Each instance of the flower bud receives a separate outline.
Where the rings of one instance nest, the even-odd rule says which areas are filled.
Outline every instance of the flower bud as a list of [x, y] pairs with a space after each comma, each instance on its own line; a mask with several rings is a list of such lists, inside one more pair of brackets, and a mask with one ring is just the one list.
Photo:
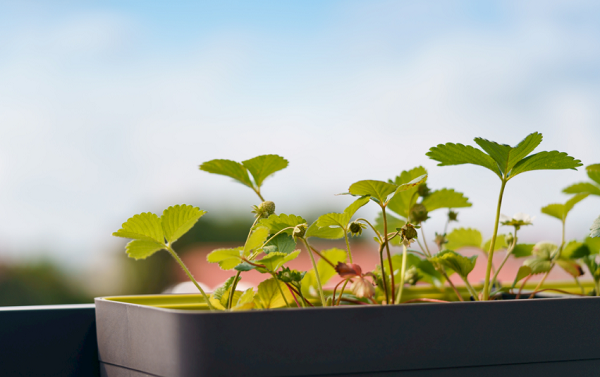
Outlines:
[[435, 243], [441, 251], [443, 248], [443, 244], [444, 246], [447, 242], [448, 244], [448, 239], [447, 239], [445, 234], [437, 234], [436, 232], [435, 237], [434, 243], [435, 241]]
[[362, 234], [362, 230], [367, 227], [366, 226], [366, 225], [356, 221], [349, 223], [349, 230], [352, 236], [359, 236]]
[[418, 195], [424, 198], [430, 195], [431, 192], [429, 188], [426, 183], [423, 183], [419, 185], [417, 191], [418, 191]]
[[264, 201], [258, 206], [253, 206], [253, 210], [252, 213], [254, 213], [256, 218], [267, 218], [271, 215], [275, 213], [275, 203], [271, 201]]
[[454, 211], [450, 210], [449, 209], [448, 216], [448, 221], [450, 222], [454, 221], [458, 221], [457, 219], [458, 213]]
[[403, 243], [407, 246], [411, 244], [410, 243], [414, 242], [414, 239], [417, 238], [417, 231], [413, 225], [409, 223], [406, 223], [401, 229], [401, 234]]
[[295, 226], [293, 230], [292, 235], [294, 239], [299, 238], [303, 238], [305, 235], [308, 226], [305, 222], [304, 224], [300, 224]]
[[428, 212], [426, 208], [423, 204], [416, 204], [411, 208], [410, 213], [410, 217], [414, 222], [418, 224], [428, 219]]
[[512, 245], [514, 241], [514, 235], [511, 233], [510, 233], [506, 235], [505, 238], [507, 245]]

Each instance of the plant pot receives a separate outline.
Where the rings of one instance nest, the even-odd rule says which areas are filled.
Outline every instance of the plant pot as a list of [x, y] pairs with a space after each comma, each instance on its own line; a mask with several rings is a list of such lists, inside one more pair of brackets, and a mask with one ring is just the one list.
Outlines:
[[365, 306], [212, 313], [193, 309], [201, 299], [199, 295], [164, 295], [96, 298], [96, 317], [101, 375], [106, 376], [321, 376], [369, 375], [422, 377], [427, 376], [483, 376], [530, 375], [561, 376], [569, 375], [596, 376], [600, 367], [600, 352], [595, 346], [600, 336], [600, 325], [596, 319], [600, 309], [600, 299], [593, 297], [562, 298], [387, 306]]

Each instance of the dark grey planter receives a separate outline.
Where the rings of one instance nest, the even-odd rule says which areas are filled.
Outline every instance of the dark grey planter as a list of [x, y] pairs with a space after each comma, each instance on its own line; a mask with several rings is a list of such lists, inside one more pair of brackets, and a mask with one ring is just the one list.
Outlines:
[[562, 298], [390, 306], [324, 308], [236, 312], [231, 313], [166, 309], [96, 298], [96, 315], [101, 373], [105, 376], [359, 376], [365, 375], [422, 377], [427, 376], [572, 376], [597, 376], [600, 369], [600, 324], [597, 319], [600, 308], [600, 299], [593, 297]]

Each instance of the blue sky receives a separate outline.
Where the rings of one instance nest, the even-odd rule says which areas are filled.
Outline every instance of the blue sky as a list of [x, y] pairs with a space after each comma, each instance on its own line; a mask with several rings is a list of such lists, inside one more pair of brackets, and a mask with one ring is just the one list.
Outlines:
[[[327, 211], [343, 209], [350, 199], [334, 196], [359, 179], [388, 179], [419, 164], [429, 168], [431, 187], [453, 187], [469, 195], [475, 207], [460, 214], [464, 226], [475, 226], [490, 235], [498, 183], [495, 175], [470, 166], [439, 168], [424, 156], [429, 147], [448, 141], [470, 143], [476, 135], [513, 145], [535, 130], [546, 136], [540, 149], [565, 151], [589, 164], [599, 162], [600, 118], [600, 6], [591, 1], [497, 2], [465, 1], [420, 2], [380, 1], [169, 2], [129, 1], [75, 2], [0, 2], [0, 258], [25, 258], [46, 253], [78, 265], [92, 263], [123, 244], [109, 235], [130, 215], [144, 211], [159, 212], [170, 204], [192, 203], [210, 211], [209, 216], [249, 209], [256, 201], [251, 192], [225, 178], [198, 172], [197, 164], [215, 158], [246, 159], [259, 154], [276, 153], [290, 159], [290, 167], [265, 184], [265, 195], [276, 202], [280, 212], [303, 214], [319, 204]], [[523, 238], [556, 240], [560, 224], [538, 212], [543, 205], [568, 199], [559, 191], [568, 184], [586, 179], [584, 172], [535, 172], [511, 181], [503, 212], [510, 214], [521, 211], [536, 216], [536, 226]], [[575, 208], [567, 233], [580, 238], [600, 211], [599, 198]], [[434, 218], [428, 228], [435, 229], [442, 220]], [[374, 215], [374, 209], [365, 208], [365, 215]]]

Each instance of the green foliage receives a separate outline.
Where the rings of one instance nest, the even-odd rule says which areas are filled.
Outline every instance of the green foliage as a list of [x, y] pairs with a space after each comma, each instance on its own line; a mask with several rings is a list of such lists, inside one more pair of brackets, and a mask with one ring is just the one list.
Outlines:
[[524, 172], [536, 170], [556, 170], [569, 169], [576, 170], [577, 167], [582, 166], [581, 162], [563, 152], [553, 151], [543, 151], [525, 158], [518, 163], [513, 169], [509, 178], [513, 177]]
[[[388, 225], [388, 232], [401, 228], [405, 225], [406, 222], [388, 213], [386, 214]], [[383, 213], [379, 211], [375, 221], [374, 227], [382, 234], [384, 233]], [[390, 241], [390, 245], [401, 246], [401, 237], [396, 237]]]
[[266, 241], [269, 234], [269, 228], [261, 226], [253, 230], [250, 236], [244, 246], [243, 253], [245, 255], [249, 255], [252, 250], [255, 250], [263, 245], [264, 242]]
[[516, 258], [520, 258], [524, 257], [529, 256], [532, 254], [532, 249], [533, 251], [534, 244], [516, 244], [512, 252], [512, 255]]
[[[270, 278], [262, 282], [258, 285], [258, 290], [254, 298], [255, 307], [261, 309], [270, 309], [284, 307], [286, 306], [286, 298], [288, 302], [292, 302], [293, 298], [286, 285], [282, 282], [274, 278]], [[282, 290], [285, 298], [281, 295]]]
[[164, 210], [161, 220], [164, 236], [169, 243], [173, 243], [190, 230], [194, 225], [206, 212], [194, 206], [183, 204], [185, 205], [178, 205], [172, 206]]
[[[421, 280], [438, 287], [442, 286], [444, 279], [442, 275], [438, 272], [430, 261], [426, 259], [423, 259], [412, 253], [407, 253], [407, 262], [406, 267], [407, 271], [410, 267], [415, 267], [418, 273], [422, 278]], [[399, 283], [402, 263], [402, 254], [397, 254], [392, 256], [392, 265], [395, 281]], [[388, 276], [390, 275], [389, 268], [389, 263], [386, 258], [383, 263], [385, 272]], [[381, 269], [378, 268], [377, 274], [381, 274]]]
[[586, 167], [586, 170], [589, 177], [591, 179], [598, 184], [600, 184], [600, 164], [593, 164]]
[[226, 280], [226, 281], [223, 285], [219, 287], [213, 292], [212, 297], [221, 303], [221, 305], [226, 306], [226, 303], [228, 298], [228, 294], [235, 279], [235, 276], [233, 276]]
[[357, 196], [370, 196], [374, 200], [382, 205], [384, 205], [387, 201], [388, 196], [393, 193], [398, 189], [398, 186], [393, 184], [375, 180], [364, 180], [356, 182], [349, 187], [349, 194]]
[[292, 252], [296, 248], [296, 243], [292, 237], [284, 233], [281, 233], [270, 240], [267, 244], [263, 249], [264, 253], [278, 252], [288, 254]]
[[596, 254], [600, 253], [600, 237], [593, 238], [591, 237], [586, 237], [584, 241], [584, 244], [589, 247], [590, 253], [591, 254]]
[[564, 193], [569, 194], [588, 194], [600, 196], [600, 187], [588, 182], [580, 182], [582, 183], [577, 183], [569, 186], [563, 190]]
[[350, 206], [345, 209], [343, 213], [329, 213], [321, 216], [315, 221], [316, 225], [321, 228], [332, 227], [339, 227], [346, 230], [349, 223], [356, 211], [366, 204], [369, 200], [369, 196], [364, 196], [354, 201]]
[[257, 268], [257, 270], [264, 273], [267, 272], [275, 272], [286, 263], [292, 260], [297, 258], [300, 253], [300, 250], [297, 250], [288, 254], [280, 252], [273, 252], [264, 256], [262, 259], [256, 261], [255, 263], [263, 265], [266, 267], [266, 270], [262, 268]]
[[576, 262], [572, 260], [560, 258], [561, 259], [557, 259], [556, 264], [558, 264], [561, 268], [572, 276], [574, 277], [578, 277], [584, 274], [581, 266]]
[[443, 166], [467, 164], [473, 164], [482, 166], [492, 171], [501, 178], [502, 177], [497, 165], [493, 158], [476, 148], [458, 143], [447, 143], [445, 144], [440, 144], [436, 147], [432, 147], [426, 155], [432, 159], [439, 162], [438, 166]]
[[337, 227], [324, 227], [322, 228], [317, 226], [315, 221], [308, 229], [305, 238], [309, 238], [313, 237], [325, 239], [339, 239], [344, 237], [344, 229]]
[[222, 159], [216, 159], [204, 163], [199, 166], [199, 169], [210, 173], [228, 176], [245, 185], [251, 188], [254, 188], [252, 183], [249, 177], [248, 172], [246, 168], [243, 164], [230, 160]]
[[[396, 192], [393, 197], [389, 201], [388, 208], [405, 219], [408, 218], [409, 212], [416, 202], [418, 198], [415, 194], [419, 186], [414, 186], [407, 190]], [[406, 184], [424, 175], [427, 175], [427, 170], [421, 166], [420, 166], [407, 171], [402, 171], [400, 175], [389, 181], [389, 183], [399, 186], [400, 185]]]
[[529, 267], [532, 275], [541, 274], [550, 271], [552, 264], [550, 260], [543, 258], [537, 257], [533, 257], [524, 261], [523, 265]]
[[564, 222], [566, 219], [568, 214], [573, 208], [577, 203], [586, 198], [590, 194], [585, 193], [581, 194], [577, 194], [570, 199], [564, 204], [551, 204], [546, 206], [541, 209], [541, 212], [548, 215], [556, 218]]
[[483, 242], [483, 238], [481, 234], [478, 230], [470, 228], [457, 228], [447, 235], [448, 243], [444, 246], [448, 249], [453, 250], [457, 250], [464, 247], [475, 247], [480, 248]]
[[561, 253], [561, 257], [568, 259], [580, 259], [590, 254], [590, 250], [588, 246], [584, 243], [573, 240], [566, 244], [563, 249]]
[[[314, 269], [312, 269], [307, 272], [302, 281], [302, 291], [305, 296], [315, 296], [316, 294], [317, 281]], [[317, 268], [322, 285], [325, 285], [331, 278], [337, 274], [337, 273], [333, 267], [323, 259], [319, 259], [317, 263]], [[338, 248], [333, 248], [321, 251], [321, 254], [331, 262], [335, 266], [339, 262], [345, 262], [347, 257], [346, 251]]]
[[158, 251], [167, 248], [164, 244], [154, 241], [146, 240], [133, 240], [128, 243], [126, 247], [126, 251], [129, 257], [138, 260], [147, 258], [153, 254]]
[[498, 143], [481, 138], [475, 138], [475, 142], [486, 152], [491, 156], [498, 165], [498, 167], [503, 175], [507, 177], [515, 165], [536, 148], [542, 142], [542, 135], [536, 132], [529, 135], [516, 146], [514, 148], [508, 145]]
[[593, 238], [600, 237], [600, 217], [598, 217], [593, 223], [590, 229], [591, 232], [589, 236]]
[[443, 189], [432, 192], [430, 195], [423, 199], [422, 204], [427, 208], [428, 212], [443, 208], [460, 208], [471, 207], [472, 205], [464, 195], [463, 193], [457, 192], [452, 189]]
[[[271, 214], [268, 218], [260, 220], [259, 225], [263, 226], [268, 228], [271, 234], [275, 234], [282, 230], [286, 228], [292, 228], [298, 225], [306, 223], [306, 220], [299, 216], [294, 215], [280, 214], [281, 215]], [[285, 233], [292, 235], [293, 229], [286, 229]]]
[[220, 268], [224, 270], [230, 270], [234, 268], [242, 262], [241, 257], [244, 256], [244, 247], [238, 247], [236, 248], [226, 248], [213, 250], [212, 252], [207, 255], [207, 261], [211, 263], [218, 263]]
[[256, 186], [261, 187], [264, 180], [271, 175], [287, 167], [289, 163], [287, 160], [280, 156], [276, 155], [262, 155], [242, 162], [242, 165], [249, 171], [253, 178]]
[[475, 266], [477, 255], [470, 257], [466, 257], [459, 254], [451, 250], [444, 250], [439, 253], [430, 259], [431, 262], [441, 264], [441, 265], [454, 271], [464, 279], [466, 279], [468, 275], [473, 269]]
[[160, 218], [156, 214], [150, 213], [141, 213], [130, 218], [124, 223], [122, 225], [121, 229], [113, 233], [113, 236], [141, 240], [154, 241], [163, 244], [165, 240], [163, 234], [163, 230]]
[[[502, 234], [498, 234], [496, 240], [493, 251], [496, 251], [507, 247], [508, 246], [506, 240], [506, 235]], [[482, 250], [487, 253], [490, 249], [492, 239], [488, 239], [481, 247]]]
[[512, 286], [514, 288], [519, 281], [523, 279], [532, 274], [532, 269], [528, 266], [521, 266], [518, 271]]

